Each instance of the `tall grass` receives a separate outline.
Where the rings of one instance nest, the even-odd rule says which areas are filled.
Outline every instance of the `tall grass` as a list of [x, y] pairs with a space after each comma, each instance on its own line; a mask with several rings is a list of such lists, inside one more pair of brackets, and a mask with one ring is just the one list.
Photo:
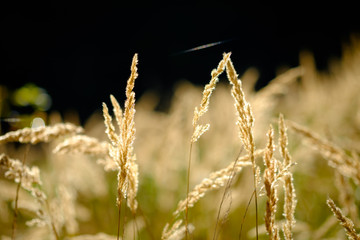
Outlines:
[[240, 78], [236, 71], [236, 62], [232, 62], [230, 53], [225, 54], [211, 74], [210, 82], [202, 89], [185, 82], [177, 86], [168, 114], [155, 111], [157, 96], [147, 93], [135, 103], [134, 87], [138, 74], [136, 53], [133, 58], [125, 92], [126, 98], [124, 105], [119, 104], [114, 96], [118, 94], [117, 90], [110, 95], [112, 113], [104, 102], [102, 111], [96, 112], [83, 127], [68, 123], [68, 119], [60, 119], [54, 114], [50, 114], [45, 127], [20, 129], [0, 135], [0, 239], [66, 239], [70, 240], [115, 239], [238, 239], [241, 231], [241, 239], [359, 239], [359, 183], [360, 99], [357, 94], [360, 87], [360, 45], [358, 39], [345, 49], [341, 59], [331, 63], [327, 72], [318, 72], [311, 53], [300, 54], [300, 66], [283, 72], [260, 91], [254, 91], [253, 87], [258, 74], [250, 69]]

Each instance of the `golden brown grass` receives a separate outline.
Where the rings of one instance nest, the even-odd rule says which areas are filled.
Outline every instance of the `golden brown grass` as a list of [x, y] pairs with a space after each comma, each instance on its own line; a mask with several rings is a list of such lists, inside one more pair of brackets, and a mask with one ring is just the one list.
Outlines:
[[190, 182], [191, 166], [192, 146], [200, 137], [203, 134], [210, 128], [210, 124], [203, 125], [198, 123], [200, 119], [208, 110], [209, 105], [210, 101], [210, 97], [215, 88], [218, 81], [219, 76], [225, 69], [226, 64], [229, 60], [230, 56], [230, 53], [224, 54], [223, 58], [218, 65], [217, 69], [214, 69], [211, 73], [211, 79], [209, 83], [205, 87], [203, 92], [203, 96], [199, 108], [195, 106], [193, 121], [193, 133], [191, 138], [189, 154], [187, 180], [187, 187], [185, 213], [185, 238], [188, 238], [188, 218], [189, 196]]
[[[153, 95], [146, 95], [135, 103], [134, 85], [137, 78], [137, 54], [133, 58], [125, 93], [126, 100], [122, 109], [114, 96], [110, 95], [112, 109], [103, 103], [103, 122], [99, 114], [91, 118], [82, 128], [69, 123], [57, 123], [51, 126], [16, 130], [0, 136], [0, 239], [8, 239], [13, 229], [13, 239], [67, 239], [71, 240], [112, 239], [202, 239], [237, 239], [242, 228], [241, 239], [359, 239], [358, 191], [360, 179], [359, 151], [360, 129], [359, 106], [360, 46], [354, 41], [354, 48], [345, 49], [343, 60], [331, 65], [331, 73], [318, 72], [311, 54], [301, 54], [301, 66], [284, 72], [257, 93], [251, 89], [257, 76], [253, 71], [246, 72], [240, 79], [230, 58], [230, 53], [224, 54], [216, 69], [212, 71], [210, 82], [203, 89], [184, 83], [177, 88], [168, 113], [155, 112], [156, 100]], [[254, 192], [255, 205], [246, 209]], [[341, 209], [327, 196], [336, 196]], [[224, 70], [229, 83], [221, 80]], [[27, 151], [25, 145], [36, 145]], [[302, 139], [311, 145], [301, 145]], [[196, 109], [193, 102], [200, 102]], [[264, 164], [258, 161], [262, 155]]]
[[[283, 176], [284, 186], [284, 193], [285, 197], [284, 204], [284, 209], [285, 223], [283, 226], [284, 237], [288, 240], [293, 239], [292, 230], [294, 226], [295, 222], [295, 216], [294, 216], [296, 205], [296, 196], [295, 189], [293, 181], [293, 176], [291, 171], [287, 171]], [[293, 163], [291, 157], [287, 148], [288, 144], [287, 132], [287, 128], [285, 124], [284, 118], [282, 114], [280, 114], [278, 125], [279, 125], [279, 146], [281, 155], [283, 159], [283, 165], [286, 168], [290, 167]]]
[[74, 125], [70, 123], [61, 123], [53, 126], [47, 126], [35, 128], [31, 129], [32, 128], [26, 128], [15, 131], [10, 132], [0, 137], [0, 144], [4, 144], [10, 142], [14, 142], [27, 143], [36, 144], [40, 142], [48, 142], [63, 135], [70, 134], [70, 133], [77, 134], [82, 132], [82, 128]]
[[324, 139], [314, 132], [308, 129], [293, 122], [289, 122], [289, 126], [295, 131], [299, 134], [303, 136], [305, 140], [307, 140], [311, 145], [314, 148], [329, 161], [329, 166], [336, 168], [339, 172], [346, 177], [351, 177], [358, 185], [360, 182], [360, 162], [358, 161], [352, 156], [347, 155], [344, 150], [335, 144], [329, 141]]
[[121, 206], [123, 199], [126, 199], [128, 207], [131, 209], [133, 215], [135, 216], [138, 204], [136, 198], [138, 187], [138, 166], [136, 162], [136, 157], [133, 152], [133, 145], [135, 138], [135, 123], [134, 119], [135, 115], [135, 94], [133, 91], [135, 80], [138, 76], [137, 69], [137, 63], [138, 61], [137, 54], [135, 54], [132, 61], [130, 78], [128, 80], [126, 90], [126, 97], [124, 113], [122, 111], [116, 99], [111, 94], [111, 101], [113, 106], [113, 110], [119, 130], [119, 134], [115, 134], [115, 128], [112, 123], [112, 119], [109, 114], [108, 109], [104, 102], [103, 105], [104, 122], [106, 127], [106, 132], [111, 143], [109, 147], [109, 153], [118, 168], [118, 188], [117, 205], [119, 209], [118, 226], [118, 238], [119, 240], [120, 232]]
[[349, 239], [353, 240], [357, 240], [360, 239], [359, 233], [358, 235], [355, 229], [353, 222], [343, 214], [341, 210], [335, 205], [334, 201], [330, 198], [328, 198], [327, 203], [329, 207], [336, 217], [345, 230], [347, 235]]
[[267, 197], [265, 217], [265, 226], [271, 240], [279, 239], [279, 231], [277, 226], [275, 222], [275, 217], [277, 208], [277, 204], [278, 200], [276, 186], [276, 176], [277, 168], [275, 159], [273, 157], [275, 147], [273, 142], [274, 134], [272, 126], [271, 125], [268, 134], [268, 143], [266, 149], [264, 153], [264, 160], [266, 167], [264, 174], [264, 184]]
[[255, 202], [256, 228], [256, 237], [258, 240], [258, 220], [257, 185], [257, 166], [255, 162], [254, 151], [255, 153], [255, 146], [253, 130], [254, 124], [254, 119], [251, 108], [250, 104], [246, 101], [244, 93], [242, 89], [242, 83], [239, 79], [232, 62], [228, 60], [226, 68], [227, 74], [229, 80], [232, 85], [231, 93], [235, 101], [234, 107], [235, 105], [236, 112], [238, 119], [236, 124], [237, 124], [239, 131], [239, 136], [242, 142], [244, 147], [247, 151], [249, 155], [251, 160], [253, 173], [254, 195]]

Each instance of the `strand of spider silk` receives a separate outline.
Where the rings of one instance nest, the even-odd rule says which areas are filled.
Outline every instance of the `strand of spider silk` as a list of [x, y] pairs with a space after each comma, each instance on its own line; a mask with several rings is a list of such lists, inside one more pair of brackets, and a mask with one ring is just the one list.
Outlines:
[[243, 149], [242, 147], [234, 162], [232, 170], [230, 177], [227, 182], [225, 187], [224, 191], [220, 204], [218, 211], [215, 227], [213, 238], [213, 240], [217, 239], [217, 234], [216, 236], [217, 230], [217, 228], [220, 216], [221, 209], [225, 198], [225, 196], [229, 190], [232, 183], [232, 181], [235, 175], [235, 167], [238, 160], [239, 159]]
[[[15, 240], [15, 235], [17, 223], [18, 210], [18, 206], [19, 192], [22, 182], [22, 174], [20, 170], [19, 175], [19, 182], [17, 186], [15, 199], [14, 216], [12, 227], [12, 240]], [[30, 147], [30, 146], [31, 145], [27, 144], [23, 159], [22, 164], [24, 167], [26, 162], [27, 157]]]

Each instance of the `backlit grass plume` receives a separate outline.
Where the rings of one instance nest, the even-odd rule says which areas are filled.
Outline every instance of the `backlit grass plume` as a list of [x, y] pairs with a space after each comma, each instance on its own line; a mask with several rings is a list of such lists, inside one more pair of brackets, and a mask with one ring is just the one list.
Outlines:
[[63, 135], [69, 134], [73, 134], [82, 133], [83, 129], [70, 123], [59, 123], [52, 126], [43, 126], [35, 128], [26, 128], [15, 131], [10, 132], [4, 135], [0, 136], [0, 145], [9, 142], [14, 142], [27, 143], [36, 144], [42, 142], [48, 142], [59, 137]]
[[333, 213], [345, 230], [347, 237], [352, 240], [358, 240], [360, 239], [360, 235], [356, 232], [354, 225], [354, 223], [342, 213], [341, 209], [340, 209], [335, 205], [334, 201], [330, 198], [328, 198], [327, 201], [327, 203], [329, 207]]
[[239, 129], [239, 135], [244, 147], [247, 151], [251, 161], [252, 165], [253, 174], [254, 190], [255, 199], [256, 217], [256, 236], [258, 239], [258, 219], [257, 186], [257, 167], [254, 156], [255, 150], [254, 135], [253, 131], [254, 123], [254, 118], [252, 112], [251, 106], [246, 100], [245, 95], [242, 88], [242, 83], [238, 76], [231, 60], [229, 60], [226, 65], [226, 69], [228, 78], [232, 86], [231, 93], [235, 101], [234, 107], [235, 105], [236, 113], [238, 118], [237, 125]]
[[274, 131], [271, 125], [268, 134], [268, 143], [266, 149], [264, 153], [264, 160], [266, 167], [264, 171], [264, 184], [267, 197], [265, 217], [265, 223], [266, 229], [269, 235], [270, 240], [276, 240], [280, 239], [279, 236], [279, 231], [277, 226], [275, 222], [275, 218], [276, 214], [278, 198], [277, 196], [276, 181], [276, 176], [277, 168], [276, 161], [273, 157], [275, 147], [274, 142]]
[[207, 124], [203, 125], [198, 123], [200, 119], [208, 110], [209, 105], [210, 101], [210, 97], [215, 88], [218, 81], [219, 76], [225, 69], [226, 63], [229, 61], [231, 53], [227, 53], [229, 54], [224, 54], [223, 58], [218, 65], [218, 67], [211, 72], [211, 78], [210, 82], [206, 85], [204, 89], [202, 99], [199, 108], [195, 107], [193, 119], [192, 123], [193, 127], [193, 133], [191, 139], [190, 146], [188, 163], [187, 184], [187, 189], [185, 211], [185, 236], [187, 240], [188, 234], [188, 215], [189, 197], [188, 199], [189, 194], [190, 184], [191, 162], [192, 145], [199, 139], [201, 135], [205, 133], [209, 128], [211, 124]]
[[[25, 223], [29, 226], [35, 226], [33, 225], [42, 226], [47, 225], [53, 232], [56, 239], [59, 239], [58, 233], [55, 226], [53, 217], [50, 212], [50, 209], [46, 194], [40, 189], [42, 182], [40, 178], [40, 171], [38, 167], [34, 166], [30, 168], [17, 159], [13, 159], [4, 154], [0, 154], [0, 170], [4, 170], [6, 172], [4, 174], [5, 178], [12, 180], [17, 183], [18, 183], [20, 187], [30, 192], [37, 202], [40, 204], [41, 208], [36, 211], [36, 217]], [[19, 193], [17, 190], [16, 194], [15, 205], [15, 215], [14, 221], [16, 221], [17, 211], [18, 197]], [[13, 231], [13, 239], [16, 237]]]
[[113, 107], [113, 111], [119, 128], [119, 134], [115, 133], [115, 128], [112, 123], [112, 119], [110, 115], [106, 104], [103, 102], [103, 110], [104, 120], [106, 128], [106, 132], [111, 143], [109, 150], [110, 155], [118, 167], [118, 189], [117, 204], [120, 209], [122, 199], [127, 199], [127, 203], [132, 212], [135, 213], [137, 208], [136, 196], [138, 187], [138, 167], [135, 156], [133, 152], [133, 145], [135, 137], [135, 124], [134, 120], [135, 114], [135, 94], [133, 91], [135, 80], [138, 76], [137, 69], [137, 54], [135, 54], [132, 61], [130, 78], [128, 80], [126, 90], [126, 96], [127, 98], [125, 102], [124, 112], [122, 112], [120, 106], [113, 95], [110, 96]]
[[[300, 66], [291, 69], [279, 68], [275, 79], [258, 91], [254, 89], [258, 73], [249, 70], [239, 78], [229, 53], [222, 55], [217, 67], [211, 73], [210, 82], [203, 88], [184, 82], [177, 87], [166, 111], [158, 111], [164, 104], [156, 94], [146, 92], [136, 103], [136, 117], [134, 85], [137, 77], [137, 54], [132, 60], [130, 77], [127, 82], [125, 102], [120, 105], [113, 96], [86, 121], [83, 128], [67, 123], [63, 124], [59, 113], [43, 113], [44, 121], [52, 124], [45, 127], [18, 129], [18, 124], [6, 121], [13, 111], [21, 111], [22, 108], [10, 109], [11, 91], [0, 83], [0, 128], [13, 130], [0, 136], [0, 239], [72, 240], [159, 239], [165, 240], [220, 239], [360, 239], [359, 232], [360, 222], [358, 208], [360, 201], [358, 194], [360, 182], [360, 94], [360, 38], [355, 45], [347, 49], [339, 61], [332, 61], [327, 71], [317, 71], [314, 59], [309, 54], [301, 55]], [[222, 83], [218, 80], [226, 70], [228, 81]], [[74, 111], [70, 116], [63, 112], [64, 123], [74, 117]], [[327, 196], [336, 196], [337, 205]], [[311, 145], [302, 145], [299, 140], [304, 140]], [[288, 136], [287, 128], [295, 133]], [[141, 168], [141, 176], [138, 172], [138, 163]]]
[[311, 144], [311, 147], [318, 151], [324, 158], [328, 160], [328, 164], [332, 167], [336, 169], [341, 174], [346, 177], [350, 177], [358, 184], [360, 184], [360, 162], [353, 156], [349, 156], [342, 148], [331, 142], [323, 138], [314, 132], [294, 122], [288, 121], [289, 127], [304, 138], [307, 142]]
[[[284, 235], [286, 240], [290, 240], [293, 239], [292, 229], [293, 229], [295, 223], [295, 219], [294, 215], [296, 206], [296, 197], [295, 188], [293, 182], [293, 176], [291, 172], [292, 171], [288, 171], [283, 175], [285, 197], [284, 204], [284, 208], [285, 224], [283, 225], [283, 229]], [[285, 124], [284, 118], [282, 114], [280, 114], [278, 123], [279, 127], [279, 145], [280, 153], [283, 159], [283, 167], [288, 168], [293, 164], [291, 157], [287, 148], [288, 143], [287, 132], [287, 128]]]

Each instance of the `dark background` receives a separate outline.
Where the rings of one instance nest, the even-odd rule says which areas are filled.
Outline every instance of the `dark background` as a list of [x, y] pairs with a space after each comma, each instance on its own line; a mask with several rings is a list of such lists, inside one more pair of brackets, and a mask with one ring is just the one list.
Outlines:
[[[341, 56], [341, 46], [349, 41], [349, 36], [360, 33], [360, 26], [355, 6], [344, 3], [329, 5], [317, 6], [303, 2], [294, 2], [290, 5], [249, 3], [244, 4], [240, 1], [228, 2], [203, 1], [187, 5], [178, 5], [158, 6], [139, 4], [139, 6], [124, 6], [122, 1], [89, 3], [50, 1], [39, 3], [30, 2], [24, 3], [13, 1], [1, 6], [1, 52], [2, 66], [0, 82], [11, 90], [21, 87], [30, 81], [47, 90], [53, 101], [52, 109], [63, 111], [73, 109], [79, 112], [82, 120], [86, 119], [93, 111], [101, 109], [101, 102], [108, 101], [109, 94], [114, 94], [121, 103], [124, 99], [125, 85], [130, 73], [131, 60], [134, 53], [139, 53], [139, 75], [135, 89], [138, 99], [145, 90], [151, 89], [159, 92], [162, 97], [162, 105], [166, 106], [175, 82], [181, 79], [186, 79], [197, 84], [205, 84], [209, 81], [211, 70], [216, 67], [224, 52], [231, 51], [234, 64], [240, 74], [251, 66], [258, 68], [260, 72], [259, 88], [273, 78], [278, 67], [285, 65], [291, 67], [298, 65], [299, 52], [305, 49], [314, 53], [318, 68], [325, 69], [330, 58]], [[181, 51], [217, 41], [225, 41], [224, 43], [210, 48], [177, 55]]]

